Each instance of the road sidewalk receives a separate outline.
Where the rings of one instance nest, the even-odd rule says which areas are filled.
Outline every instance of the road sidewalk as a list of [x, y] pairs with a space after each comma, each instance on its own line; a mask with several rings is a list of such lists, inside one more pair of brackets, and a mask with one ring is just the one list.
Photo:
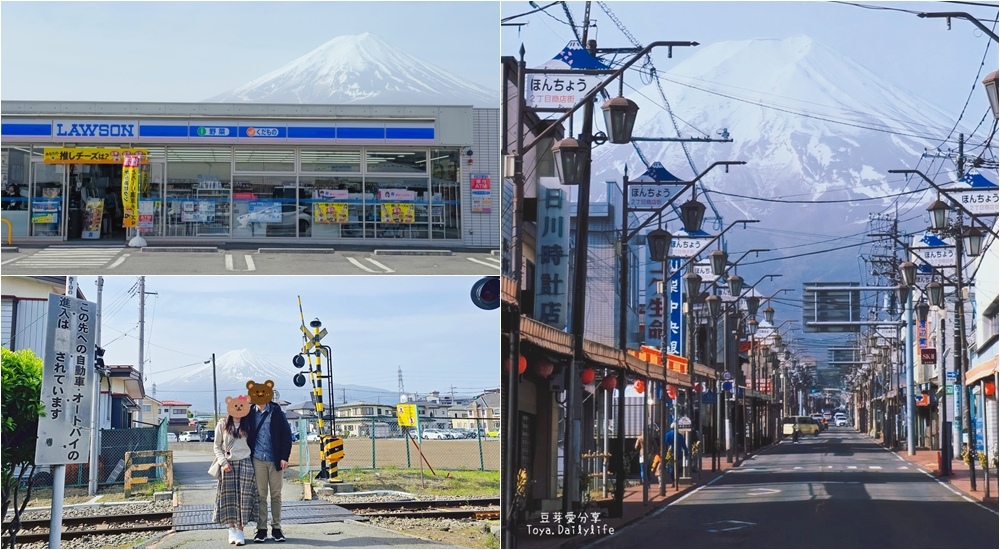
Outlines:
[[[542, 534], [547, 527], [556, 530], [556, 522], [550, 518], [548, 524], [540, 523], [537, 518], [522, 522], [518, 527], [517, 548], [539, 549], [554, 548], [581, 548], [595, 541], [602, 536], [610, 534], [652, 513], [709, 483], [728, 469], [738, 466], [740, 462], [727, 463], [726, 457], [722, 456], [721, 463], [713, 473], [711, 457], [702, 456], [700, 472], [693, 474], [692, 479], [682, 481], [676, 490], [668, 482], [664, 496], [659, 496], [659, 486], [655, 483], [649, 487], [647, 503], [643, 503], [643, 489], [641, 485], [626, 488], [624, 495], [623, 518], [601, 518], [596, 522], [587, 523], [577, 522], [582, 534], [571, 536], [553, 534], [549, 535]], [[769, 447], [763, 447], [758, 453]]]
[[987, 488], [984, 479], [984, 473], [977, 463], [976, 472], [976, 491], [972, 490], [971, 484], [970, 467], [961, 460], [951, 460], [951, 475], [941, 476], [939, 470], [939, 452], [935, 450], [923, 449], [916, 450], [914, 455], [910, 455], [904, 450], [894, 452], [900, 457], [928, 471], [932, 476], [976, 502], [980, 503], [994, 510], [998, 510], [998, 483], [996, 470], [992, 470], [989, 474], [989, 488], [987, 497]]

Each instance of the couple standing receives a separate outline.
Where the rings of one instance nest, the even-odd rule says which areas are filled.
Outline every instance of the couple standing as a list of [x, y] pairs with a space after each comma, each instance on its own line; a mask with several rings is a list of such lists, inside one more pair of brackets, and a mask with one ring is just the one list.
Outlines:
[[273, 399], [273, 381], [268, 380], [262, 385], [251, 380], [247, 384], [250, 396], [226, 397], [228, 417], [216, 426], [214, 452], [222, 467], [223, 475], [219, 482], [214, 511], [214, 521], [229, 526], [229, 543], [239, 546], [245, 544], [243, 529], [247, 522], [256, 521], [257, 529], [253, 542], [260, 543], [267, 541], [268, 501], [271, 509], [271, 538], [278, 543], [286, 541], [280, 526], [282, 475], [287, 468], [292, 446], [291, 431], [284, 412]]

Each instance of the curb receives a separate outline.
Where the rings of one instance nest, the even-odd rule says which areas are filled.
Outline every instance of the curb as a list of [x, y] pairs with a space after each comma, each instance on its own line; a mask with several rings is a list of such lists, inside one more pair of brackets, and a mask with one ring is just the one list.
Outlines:
[[159, 246], [153, 247], [147, 246], [140, 249], [141, 252], [166, 252], [211, 253], [219, 252], [219, 247], [177, 247]]
[[335, 250], [331, 248], [258, 248], [256, 252], [260, 254], [269, 253], [282, 253], [315, 254], [334, 254]]
[[410, 256], [452, 256], [453, 254], [451, 250], [406, 250], [384, 249], [377, 249], [372, 252], [373, 255], [387, 255]]
[[9, 253], [19, 253], [19, 246], [4, 246], [0, 247], [0, 252]]

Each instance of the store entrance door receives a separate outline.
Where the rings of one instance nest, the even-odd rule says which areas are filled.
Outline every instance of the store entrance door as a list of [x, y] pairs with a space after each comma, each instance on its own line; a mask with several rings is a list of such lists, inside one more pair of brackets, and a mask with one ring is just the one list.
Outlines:
[[122, 242], [127, 234], [122, 226], [123, 214], [121, 195], [122, 165], [116, 164], [70, 164], [69, 169], [69, 203], [67, 239], [71, 241], [85, 241]]

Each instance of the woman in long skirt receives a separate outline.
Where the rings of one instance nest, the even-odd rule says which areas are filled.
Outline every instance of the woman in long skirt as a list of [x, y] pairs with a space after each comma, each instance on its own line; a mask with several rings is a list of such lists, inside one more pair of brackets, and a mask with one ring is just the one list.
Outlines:
[[250, 403], [247, 397], [242, 395], [236, 398], [226, 397], [228, 414], [225, 421], [216, 426], [215, 435], [214, 452], [222, 467], [223, 478], [219, 481], [214, 511], [213, 521], [228, 525], [229, 529], [229, 543], [241, 546], [245, 544], [243, 528], [248, 521], [256, 521], [258, 513], [258, 501], [256, 484], [250, 449], [247, 442], [247, 423], [240, 421], [250, 411]]

